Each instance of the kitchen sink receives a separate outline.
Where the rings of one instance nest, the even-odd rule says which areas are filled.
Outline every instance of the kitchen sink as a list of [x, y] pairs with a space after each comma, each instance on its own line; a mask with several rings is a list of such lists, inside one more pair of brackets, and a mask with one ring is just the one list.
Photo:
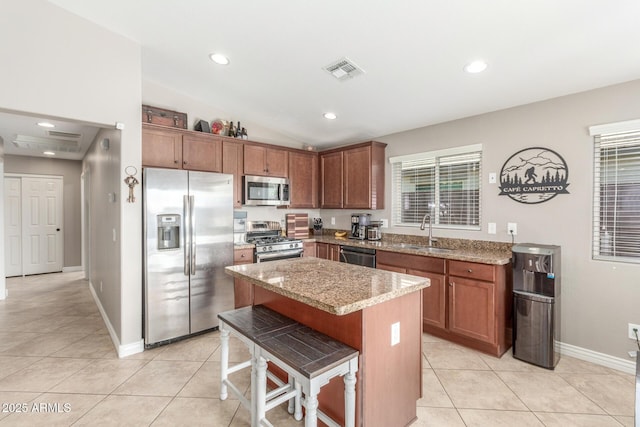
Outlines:
[[423, 245], [408, 244], [402, 243], [401, 243], [391, 245], [394, 247], [404, 249], [410, 249], [430, 253], [449, 253], [453, 251], [453, 249], [434, 247], [427, 246]]

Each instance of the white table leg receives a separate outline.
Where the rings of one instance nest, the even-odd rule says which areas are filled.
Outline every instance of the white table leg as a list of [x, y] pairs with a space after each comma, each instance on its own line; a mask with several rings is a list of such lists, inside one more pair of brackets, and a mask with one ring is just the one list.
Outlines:
[[256, 427], [260, 426], [261, 420], [265, 418], [266, 414], [265, 405], [266, 407], [266, 376], [267, 364], [265, 359], [260, 355], [259, 351], [256, 351], [256, 359], [255, 367], [256, 365], [255, 386], [255, 399], [252, 405], [255, 409], [255, 425]]
[[302, 388], [300, 382], [294, 380], [294, 384], [296, 391], [296, 396], [294, 400], [295, 408], [294, 412], [294, 416], [295, 420], [300, 421], [302, 418], [302, 406], [301, 402]]
[[317, 392], [311, 391], [306, 398], [305, 405], [306, 410], [305, 419], [305, 427], [317, 427], [317, 413], [318, 405]]
[[355, 423], [355, 390], [356, 378], [355, 373], [351, 371], [344, 375], [345, 393], [345, 427], [354, 427]]
[[228, 396], [228, 392], [227, 387], [225, 383], [228, 377], [229, 353], [229, 338], [230, 332], [224, 327], [220, 329], [221, 351], [221, 362], [220, 399], [224, 401]]

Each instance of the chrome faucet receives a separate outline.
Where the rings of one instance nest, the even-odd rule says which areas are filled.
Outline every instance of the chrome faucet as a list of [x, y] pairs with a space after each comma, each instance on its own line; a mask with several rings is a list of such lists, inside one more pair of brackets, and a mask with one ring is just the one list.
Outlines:
[[423, 216], [422, 223], [421, 222], [420, 230], [424, 230], [425, 228], [425, 223], [428, 217], [429, 221], [428, 238], [428, 246], [431, 247], [434, 245], [432, 244], [438, 240], [434, 239], [432, 233], [432, 216], [428, 213]]

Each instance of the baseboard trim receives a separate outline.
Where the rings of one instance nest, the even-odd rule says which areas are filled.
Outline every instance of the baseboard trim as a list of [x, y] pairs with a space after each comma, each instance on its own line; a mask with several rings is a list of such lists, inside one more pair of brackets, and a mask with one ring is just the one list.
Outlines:
[[144, 341], [142, 340], [136, 342], [123, 345], [121, 344], [115, 331], [104, 309], [92, 283], [89, 282], [90, 291], [108, 330], [110, 336], [120, 358], [143, 352], [144, 350]]
[[62, 272], [65, 273], [72, 272], [83, 271], [83, 267], [81, 266], [70, 266], [66, 267], [63, 267]]
[[630, 361], [617, 357], [594, 351], [569, 344], [560, 342], [556, 342], [556, 351], [559, 351], [563, 355], [565, 355], [606, 367], [624, 372], [626, 373], [635, 374], [636, 370], [635, 361]]

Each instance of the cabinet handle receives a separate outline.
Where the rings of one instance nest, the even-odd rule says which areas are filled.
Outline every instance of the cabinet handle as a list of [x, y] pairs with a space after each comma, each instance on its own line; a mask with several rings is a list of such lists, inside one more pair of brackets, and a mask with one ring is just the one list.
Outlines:
[[450, 286], [452, 287], [454, 284], [454, 282], [450, 282], [449, 285]]
[[241, 254], [241, 258], [244, 258], [245, 256], [245, 254]]
[[467, 269], [468, 274], [469, 273], [472, 273], [473, 272], [472, 269]]
[[183, 164], [185, 165], [188, 163], [185, 161], [183, 161]]

